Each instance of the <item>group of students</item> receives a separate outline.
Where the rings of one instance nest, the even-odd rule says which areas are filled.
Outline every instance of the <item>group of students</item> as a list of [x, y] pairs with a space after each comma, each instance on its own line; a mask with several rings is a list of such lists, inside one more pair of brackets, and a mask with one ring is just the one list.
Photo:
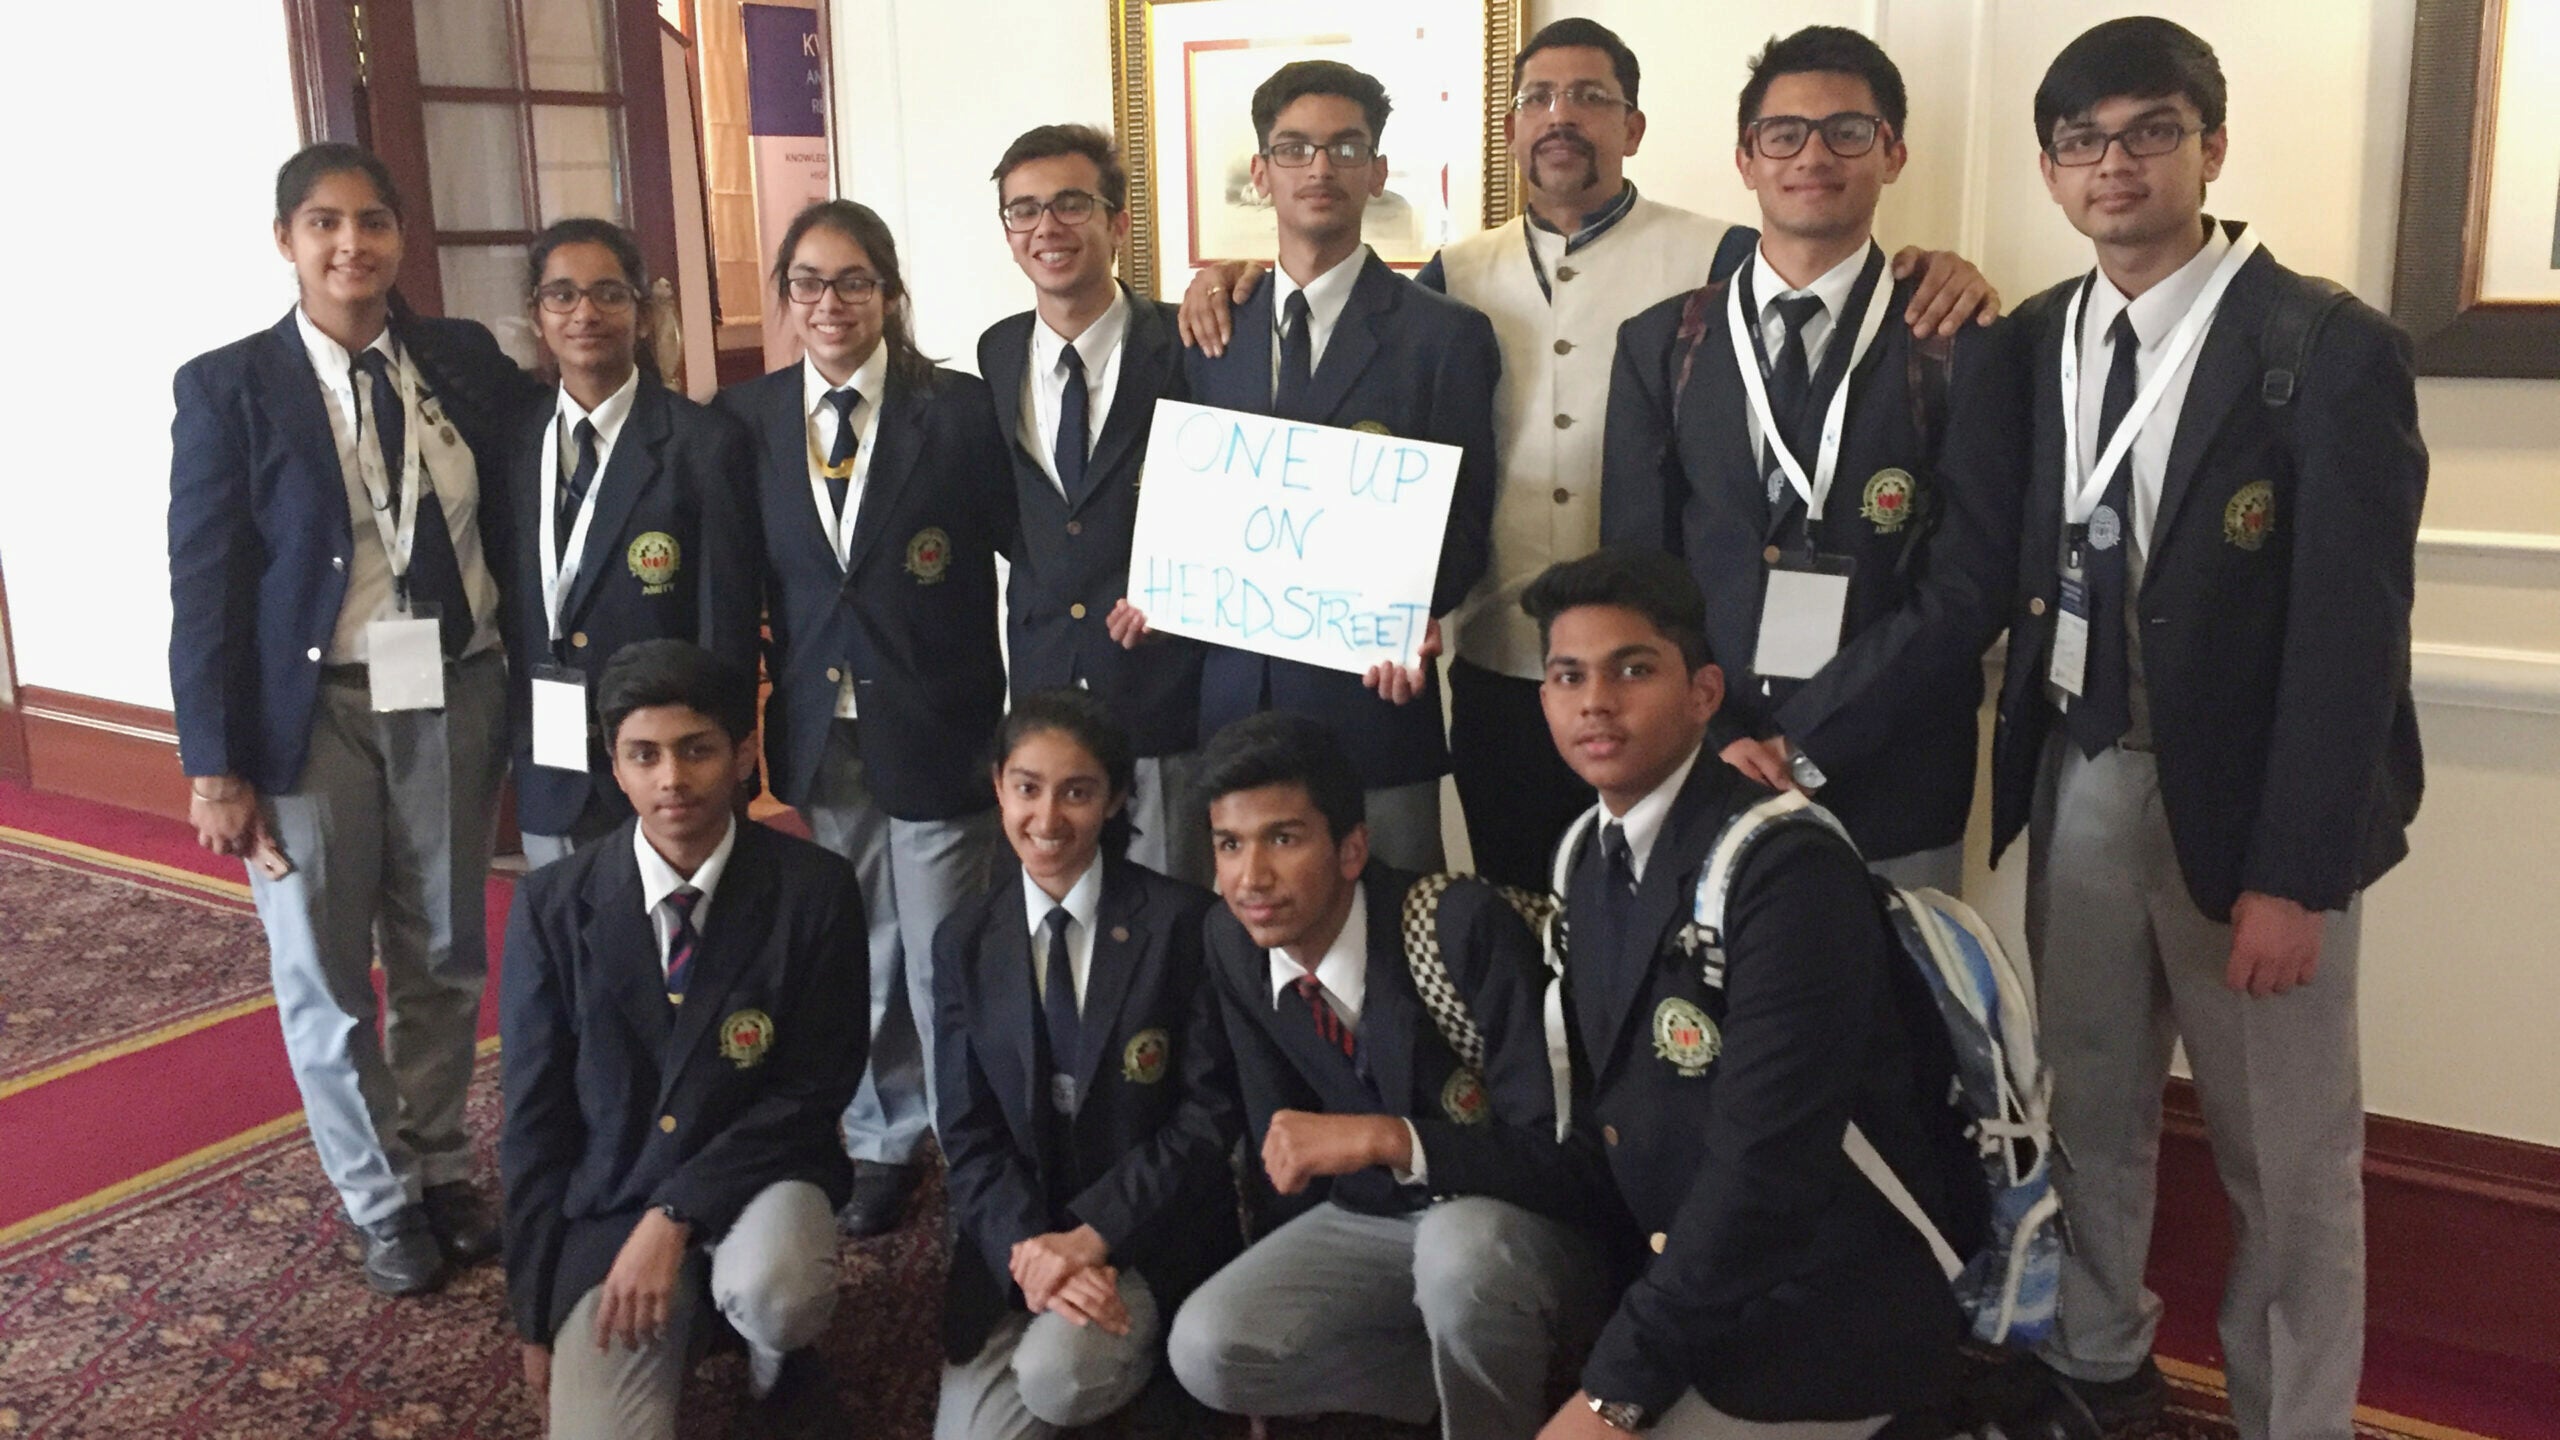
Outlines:
[[[985, 333], [974, 378], [921, 356], [889, 230], [850, 200], [810, 206], [777, 247], [772, 282], [807, 358], [699, 406], [665, 390], [644, 356], [642, 258], [611, 224], [562, 221], [531, 248], [528, 302], [559, 384], [528, 378], [477, 328], [399, 306], [400, 206], [386, 170], [360, 149], [314, 145], [279, 173], [275, 235], [302, 288], [291, 316], [178, 372], [171, 515], [173, 692], [201, 839], [247, 859], [314, 1143], [385, 1294], [417, 1293], [504, 1248], [513, 1316], [555, 1436], [668, 1434], [702, 1298], [745, 1340], [758, 1397], [795, 1395], [836, 1299], [836, 1241], [896, 1226], [938, 1134], [954, 1218], [938, 1437], [1046, 1436], [1124, 1411], [1141, 1431], [1193, 1434], [1200, 1407], [1261, 1417], [1353, 1410], [1485, 1437], [1862, 1435], [1948, 1413], [1964, 1320], [1929, 1240], [1843, 1149], [1857, 1135], [1950, 1234], [1969, 1223], [1945, 1037], [1889, 931], [1877, 881], [1959, 888], [1986, 650], [2008, 632], [1992, 774], [1995, 851], [2030, 828], [2028, 931], [2070, 1245], [2034, 1405], [2103, 1433], [2160, 1411], [2146, 1264], [2161, 1083], [2183, 1038], [2236, 1224], [2221, 1333], [2244, 1435], [2348, 1436], [2363, 1332], [2354, 897], [2402, 855], [2421, 775], [2407, 676], [2412, 553], [2426, 470], [2407, 342], [2386, 320], [2201, 209], [2229, 149], [2220, 66], [2193, 33], [2144, 17], [2100, 24], [2061, 52], [2034, 98], [2043, 177], [2098, 263], [2006, 316], [1971, 265], [1875, 242], [1875, 203], [1908, 158], [1902, 77], [1870, 39], [1821, 26], [1770, 43], [1740, 96], [1735, 157], [1762, 224], [1732, 229], [1639, 196], [1622, 171], [1646, 134], [1634, 53], [1589, 19], [1551, 23], [1516, 56], [1510, 136], [1530, 211], [1399, 276], [1360, 242], [1391, 104], [1375, 79], [1333, 61], [1286, 64], [1255, 93], [1253, 180], [1278, 217], [1276, 267], [1211, 267], [1177, 309], [1114, 282], [1128, 183], [1108, 136], [1078, 125], [1027, 131], [994, 169], [1000, 222], [1036, 305]], [[1125, 597], [1148, 425], [1165, 398], [1448, 443], [1464, 453], [1418, 662], [1353, 675], [1153, 632]], [[512, 768], [528, 858], [502, 967], [504, 1227], [472, 1189], [461, 1109], [485, 968], [483, 890], [500, 782]], [[1814, 796], [1840, 827], [1788, 826], [1722, 878], [1720, 926], [1693, 908], [1707, 856], [1733, 819], [1785, 789]], [[1443, 874], [1440, 781], [1453, 770], [1480, 879]], [[758, 782], [807, 820], [814, 846], [742, 818]]]

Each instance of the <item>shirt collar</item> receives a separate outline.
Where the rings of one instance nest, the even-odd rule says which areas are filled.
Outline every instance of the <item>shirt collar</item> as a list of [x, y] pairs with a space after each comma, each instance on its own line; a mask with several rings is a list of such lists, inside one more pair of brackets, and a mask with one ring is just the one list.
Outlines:
[[689, 885], [701, 894], [691, 915], [698, 931], [738, 839], [739, 823], [733, 814], [724, 837], [691, 877], [682, 876], [654, 849], [641, 825], [633, 824], [634, 846], [643, 892], [643, 913], [653, 915], [666, 898], [680, 886]]
[[[1637, 879], [1641, 880], [1650, 852], [1666, 826], [1670, 810], [1704, 751], [1703, 743], [1656, 787], [1616, 819], [1622, 826], [1630, 850], [1632, 869]], [[1603, 821], [1608, 821], [1604, 806]]]
[[[312, 364], [322, 381], [339, 389], [352, 389], [353, 355], [319, 328], [298, 304], [294, 312], [297, 328]], [[384, 354], [396, 371], [401, 361], [401, 354], [388, 322], [366, 349]]]
[[2214, 270], [2231, 247], [2231, 238], [2221, 225], [2205, 217], [2206, 237], [2202, 249], [2179, 269], [2129, 301], [2100, 268], [2083, 323], [2084, 344], [2103, 340], [2118, 314], [2130, 310], [2139, 345], [2145, 350], [2157, 349], [2196, 302]]
[[[1342, 1008], [1356, 1015], [1364, 1008], [1368, 954], [1368, 932], [1365, 884], [1355, 879], [1351, 905], [1341, 931], [1313, 971], [1320, 985], [1340, 1002]], [[1305, 970], [1281, 949], [1267, 951], [1275, 1009]]]
[[1101, 894], [1104, 863], [1098, 853], [1062, 899], [1052, 899], [1026, 871], [1021, 878], [1030, 931], [1037, 940], [1050, 912], [1061, 905], [1066, 909], [1073, 924], [1081, 927], [1088, 936], [1094, 933]]
[[[857, 415], [864, 410], [876, 411], [883, 395], [886, 381], [888, 344], [885, 337], [848, 381], [862, 396], [862, 406]], [[828, 405], [826, 398], [835, 388], [809, 359], [803, 358], [805, 413], [813, 416]]]
[[1045, 377], [1056, 375], [1064, 348], [1073, 342], [1089, 379], [1116, 350], [1125, 334], [1129, 313], [1128, 295], [1115, 284], [1113, 299], [1107, 309], [1070, 342], [1035, 313], [1032, 341], [1034, 362], [1038, 373]]
[[[1565, 253], [1569, 255], [1597, 239], [1614, 226], [1630, 212], [1637, 198], [1637, 189], [1631, 180], [1624, 183], [1618, 196], [1597, 210], [1585, 216], [1580, 228], [1565, 237]], [[1559, 229], [1531, 211], [1527, 214], [1528, 223], [1536, 229], [1552, 234], [1564, 234]]]
[[600, 446], [612, 446], [635, 404], [640, 380], [640, 368], [636, 364], [625, 382], [590, 412], [582, 408], [563, 384], [558, 390], [558, 412], [563, 434], [574, 434], [575, 427], [582, 419], [593, 424]]
[[1837, 323], [1873, 248], [1869, 242], [1801, 289], [1789, 287], [1760, 250], [1755, 249], [1753, 295], [1758, 298], [1765, 325], [1777, 300], [1785, 295], [1812, 294], [1822, 302], [1826, 318]]
[[1312, 323], [1328, 334], [1345, 306], [1371, 252], [1364, 244], [1342, 261], [1304, 286], [1299, 285], [1282, 269], [1275, 267], [1273, 277], [1276, 283], [1273, 297], [1275, 328], [1284, 315], [1289, 297], [1302, 289], [1306, 292]]

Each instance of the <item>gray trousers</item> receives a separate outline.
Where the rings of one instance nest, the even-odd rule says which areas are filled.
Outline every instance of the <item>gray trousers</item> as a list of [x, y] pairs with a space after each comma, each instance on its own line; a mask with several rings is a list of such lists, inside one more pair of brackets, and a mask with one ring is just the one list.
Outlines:
[[621, 820], [603, 814], [591, 801], [589, 812], [581, 816], [577, 827], [567, 834], [541, 834], [521, 832], [519, 839], [528, 872], [567, 857], [576, 850], [614, 832], [619, 826]]
[[1441, 817], [1441, 781], [1436, 778], [1424, 782], [1365, 790], [1364, 799], [1371, 855], [1392, 867], [1427, 874], [1446, 869]]
[[[354, 1222], [374, 1224], [418, 1200], [424, 1187], [468, 1179], [471, 1161], [463, 1114], [487, 961], [485, 901], [499, 786], [506, 766], [504, 660], [492, 651], [449, 668], [446, 710], [374, 713], [364, 684], [325, 681], [315, 706], [308, 758], [292, 789], [263, 798], [267, 824], [295, 870], [271, 881], [251, 865], [248, 876], [271, 950], [271, 976], [284, 1043], [319, 1159]], [[370, 973], [379, 956], [387, 1005], [378, 1005]]]
[[1214, 883], [1214, 868], [1208, 840], [1204, 806], [1191, 791], [1197, 760], [1197, 751], [1138, 759], [1127, 814], [1138, 831], [1130, 844], [1127, 858], [1156, 872], [1206, 887]]
[[[831, 1319], [837, 1299], [836, 1236], [833, 1213], [822, 1190], [807, 1181], [782, 1181], [760, 1190], [721, 1240], [708, 1247], [709, 1287], [714, 1303], [756, 1354], [768, 1360], [815, 1343]], [[637, 1348], [599, 1349], [593, 1336], [601, 1285], [583, 1295], [554, 1338], [549, 1398], [549, 1440], [636, 1440], [674, 1436], [697, 1292], [706, 1258], [699, 1249], [689, 1257], [670, 1304], [666, 1329], [656, 1342]]]
[[999, 825], [994, 810], [953, 820], [911, 821], [894, 819], [872, 803], [850, 721], [837, 720], [832, 727], [812, 804], [802, 809], [817, 843], [852, 862], [856, 870], [869, 926], [871, 1029], [868, 1069], [843, 1118], [848, 1153], [857, 1160], [911, 1164], [932, 1127], [933, 939], [942, 921], [968, 896], [985, 886]]
[[1896, 886], [1909, 889], [1935, 888], [1952, 897], [1961, 898], [1965, 869], [1964, 846], [1959, 843], [1867, 863], [1870, 872]]
[[1096, 1326], [1080, 1327], [1055, 1314], [1014, 1310], [998, 1322], [976, 1358], [944, 1367], [933, 1440], [1049, 1440], [1061, 1430], [1095, 1425], [1134, 1401], [1153, 1377], [1161, 1334], [1159, 1310], [1148, 1284], [1134, 1271], [1119, 1272], [1118, 1293], [1131, 1321], [1128, 1335], [1114, 1336]]
[[2224, 987], [2232, 930], [2201, 915], [2187, 893], [2171, 843], [2152, 754], [2113, 748], [2089, 759], [2057, 735], [2048, 749], [2035, 800], [2026, 914], [2059, 1155], [2055, 1176], [2073, 1240], [2062, 1269], [2059, 1326], [2044, 1355], [2062, 1373], [2099, 1381], [2126, 1377], [2149, 1355], [2161, 1304], [2142, 1284], [2153, 1221], [2161, 1097], [2175, 1039], [2185, 1042], [2219, 1175], [2231, 1205], [2236, 1248], [2219, 1315], [2234, 1418], [2243, 1437], [2348, 1440], [2364, 1338], [2362, 1130], [2357, 1019], [2358, 909], [2327, 914], [2315, 979], [2281, 996], [2249, 997]]
[[1865, 1440], [1885, 1427], [1893, 1419], [1890, 1415], [1850, 1421], [1759, 1422], [1740, 1419], [1724, 1413], [1693, 1390], [1682, 1396], [1646, 1434], [1656, 1440]]
[[1520, 1207], [1482, 1196], [1442, 1201], [1418, 1215], [1382, 1218], [1323, 1203], [1253, 1245], [1194, 1292], [1172, 1322], [1168, 1361], [1189, 1393], [1215, 1410], [1263, 1417], [1350, 1411], [1419, 1425], [1437, 1412], [1447, 1440], [1531, 1440], [1547, 1417], [1546, 1387], [1561, 1338], [1595, 1331], [1605, 1299], [1601, 1256], [1589, 1237]]

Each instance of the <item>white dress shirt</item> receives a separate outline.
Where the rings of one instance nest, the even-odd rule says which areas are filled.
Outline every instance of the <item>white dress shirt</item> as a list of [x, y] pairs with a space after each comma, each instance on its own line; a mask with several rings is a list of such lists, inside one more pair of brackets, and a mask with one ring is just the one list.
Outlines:
[[657, 852], [641, 826], [633, 825], [634, 847], [640, 878], [644, 908], [650, 919], [663, 975], [667, 965], [678, 924], [673, 908], [664, 903], [675, 890], [688, 885], [701, 894], [693, 906], [690, 918], [697, 937], [702, 933], [721, 878], [738, 838], [738, 823], [733, 814], [722, 840], [690, 877], [679, 875], [671, 864]]
[[1281, 268], [1273, 269], [1272, 373], [1275, 399], [1280, 374], [1281, 350], [1288, 300], [1302, 288], [1307, 295], [1310, 329], [1310, 377], [1321, 366], [1326, 347], [1371, 252], [1365, 245], [1302, 287]]
[[[369, 656], [365, 628], [374, 620], [399, 616], [390, 558], [376, 525], [367, 475], [389, 495], [399, 483], [385, 468], [371, 420], [371, 386], [359, 397], [350, 352], [320, 330], [298, 306], [294, 318], [324, 397], [350, 511], [351, 553], [341, 558], [348, 584], [326, 656], [326, 664], [362, 663]], [[419, 440], [424, 485], [438, 496], [477, 626], [465, 653], [477, 654], [496, 645], [497, 588], [482, 551], [476, 521], [478, 493], [475, 459], [456, 431], [422, 400], [406, 416], [408, 432]], [[396, 378], [406, 373], [413, 394], [424, 389], [387, 327], [365, 348], [385, 354]]]
[[1604, 817], [1604, 822], [1613, 821], [1621, 825], [1630, 850], [1632, 874], [1640, 884], [1651, 852], [1667, 823], [1672, 806], [1704, 752], [1703, 744], [1658, 785], [1621, 815]]
[[1080, 1016], [1088, 989], [1104, 867], [1098, 855], [1061, 899], [1054, 899], [1026, 872], [1021, 879], [1029, 929], [1034, 994], [1045, 999], [1049, 964], [1047, 919], [1053, 910], [1062, 907], [1068, 912], [1067, 945], [1071, 984]]
[[[2137, 384], [2147, 384], [2164, 354], [2168, 339], [2196, 300], [2232, 242], [2222, 227], [2207, 220], [2208, 236], [2202, 250], [2178, 270], [2129, 301], [2101, 270], [2097, 271], [2081, 327], [2078, 396], [2078, 439], [2081, 473], [2087, 475], [2096, 462], [2104, 393], [2114, 351], [2107, 335], [2117, 316], [2129, 310], [2138, 341]], [[2173, 373], [2168, 388], [2135, 439], [2130, 451], [2132, 515], [2124, 517], [2134, 549], [2129, 573], [2138, 581], [2153, 532], [2168, 460], [2196, 362], [2204, 347], [2202, 336]]]
[[[1819, 371], [1827, 343], [1843, 315], [1847, 302], [1870, 255], [1865, 245], [1807, 285], [1790, 288], [1765, 257], [1765, 246], [1751, 258], [1751, 293], [1758, 306], [1762, 344], [1774, 367], [1786, 341], [1787, 327], [1777, 302], [1810, 293], [1822, 306], [1802, 326], [1809, 376]], [[1754, 453], [1766, 462], [1765, 444], [1756, 412], [1745, 406]], [[1891, 302], [1890, 285], [1882, 278], [1870, 304]], [[1796, 457], [1810, 474], [1814, 456]]]
[[1025, 373], [1018, 440], [1036, 459], [1043, 473], [1063, 496], [1065, 488], [1056, 471], [1055, 453], [1066, 379], [1062, 353], [1072, 342], [1083, 366], [1088, 399], [1087, 454], [1089, 460], [1114, 398], [1129, 316], [1129, 297], [1115, 285], [1112, 304], [1071, 342], [1035, 315], [1030, 341], [1030, 361]]
[[[543, 507], [536, 525], [548, 553], [560, 553], [558, 591], [563, 594], [573, 585], [582, 563], [585, 536], [579, 533], [579, 516], [593, 511], [618, 438], [636, 402], [641, 373], [636, 366], [625, 382], [590, 411], [578, 404], [565, 385], [559, 387], [552, 433], [555, 462], [537, 481]], [[593, 425], [596, 438], [596, 469], [583, 503], [564, 520], [558, 505], [578, 460], [577, 427], [582, 421]], [[578, 542], [563, 552], [556, 547], [571, 541]]]
[[[1369, 953], [1365, 886], [1354, 882], [1351, 906], [1339, 934], [1313, 970], [1324, 999], [1344, 1025], [1356, 1037], [1364, 1004]], [[1307, 971], [1280, 949], [1267, 951], [1274, 1008], [1300, 1003], [1292, 987]], [[1409, 1118], [1404, 1120], [1408, 1133], [1411, 1168], [1389, 1172], [1398, 1184], [1427, 1184], [1427, 1159], [1418, 1130]], [[1310, 295], [1311, 308], [1318, 302]]]
[[[804, 359], [804, 406], [813, 447], [808, 451], [808, 468], [822, 536], [826, 536], [842, 566], [848, 556], [877, 439], [879, 414], [887, 377], [887, 344], [880, 343], [847, 381], [861, 396], [852, 413], [856, 442], [853, 472], [847, 483], [842, 513], [828, 511], [830, 489], [822, 474], [826, 455], [832, 453], [840, 418], [828, 396], [836, 389], [810, 360]], [[841, 682], [834, 714], [839, 719], [856, 719], [856, 679], [848, 667]]]

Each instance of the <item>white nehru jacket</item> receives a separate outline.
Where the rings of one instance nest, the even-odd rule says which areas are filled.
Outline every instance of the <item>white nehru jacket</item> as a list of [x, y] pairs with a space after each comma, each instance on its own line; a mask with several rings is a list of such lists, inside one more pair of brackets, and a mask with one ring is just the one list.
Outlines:
[[1600, 542], [1599, 496], [1604, 422], [1619, 326], [1648, 306], [1705, 284], [1726, 224], [1638, 196], [1625, 217], [1567, 257], [1545, 250], [1554, 300], [1542, 292], [1529, 258], [1524, 217], [1458, 241], [1440, 252], [1447, 293], [1491, 318], [1504, 362], [1496, 398], [1498, 495], [1488, 571], [1456, 615], [1451, 641], [1455, 654], [1480, 667], [1524, 679], [1540, 678], [1543, 660], [1535, 626], [1517, 608], [1521, 592], [1549, 564], [1590, 553]]

